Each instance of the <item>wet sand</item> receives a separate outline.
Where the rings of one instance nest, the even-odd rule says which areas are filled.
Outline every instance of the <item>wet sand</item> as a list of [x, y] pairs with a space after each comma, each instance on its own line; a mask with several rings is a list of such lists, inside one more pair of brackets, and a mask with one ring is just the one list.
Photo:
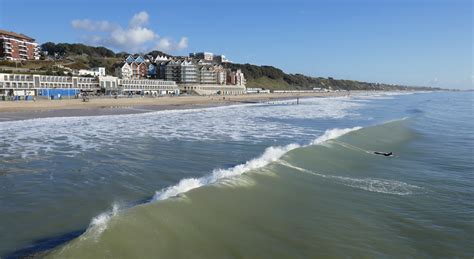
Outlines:
[[349, 94], [345, 92], [337, 92], [333, 93], [304, 93], [296, 94], [292, 93], [282, 94], [256, 94], [229, 96], [189, 96], [167, 97], [146, 97], [120, 98], [116, 99], [107, 97], [99, 98], [91, 98], [89, 102], [84, 102], [80, 99], [47, 100], [27, 101], [0, 101], [0, 121], [22, 120], [26, 119], [52, 117], [93, 116], [123, 114], [132, 114], [173, 109], [188, 109], [200, 107], [208, 107], [226, 105], [230, 105], [240, 103], [249, 103], [266, 102], [280, 100], [292, 100], [296, 103], [296, 98], [344, 96]]

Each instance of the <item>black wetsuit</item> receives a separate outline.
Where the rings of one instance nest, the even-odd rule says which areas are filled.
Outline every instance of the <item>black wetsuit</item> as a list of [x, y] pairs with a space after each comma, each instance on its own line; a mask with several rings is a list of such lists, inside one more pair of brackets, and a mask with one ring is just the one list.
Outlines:
[[374, 154], [386, 156], [391, 156], [394, 154], [391, 152], [387, 153], [385, 152], [381, 152], [375, 151]]

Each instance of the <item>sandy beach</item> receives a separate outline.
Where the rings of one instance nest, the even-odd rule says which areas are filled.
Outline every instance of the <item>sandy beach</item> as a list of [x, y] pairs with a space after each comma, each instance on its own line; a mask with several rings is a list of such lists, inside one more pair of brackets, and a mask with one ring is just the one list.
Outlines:
[[195, 107], [205, 107], [225, 105], [229, 105], [239, 103], [266, 102], [278, 100], [287, 100], [299, 98], [320, 97], [347, 96], [348, 92], [332, 92], [330, 93], [304, 93], [254, 94], [230, 96], [199, 96], [151, 97], [120, 98], [116, 99], [108, 97], [96, 98], [91, 98], [88, 102], [84, 102], [80, 99], [47, 100], [27, 101], [4, 101], [0, 102], [0, 121], [20, 120], [25, 119], [51, 117], [85, 116], [140, 113], [153, 111], [173, 109], [187, 109]]
[[8, 101], [0, 102], [0, 112], [8, 112], [31, 111], [43, 110], [66, 109], [76, 109], [99, 108], [139, 106], [168, 106], [191, 105], [201, 105], [230, 103], [237, 102], [261, 102], [282, 99], [302, 97], [316, 97], [339, 96], [347, 95], [348, 93], [336, 92], [330, 93], [303, 93], [295, 94], [291, 93], [279, 94], [254, 94], [230, 96], [202, 96], [154, 97], [156, 98], [148, 97], [120, 98], [116, 99], [108, 97], [98, 98], [91, 98], [88, 102], [84, 102], [80, 99], [45, 100], [29, 101]]

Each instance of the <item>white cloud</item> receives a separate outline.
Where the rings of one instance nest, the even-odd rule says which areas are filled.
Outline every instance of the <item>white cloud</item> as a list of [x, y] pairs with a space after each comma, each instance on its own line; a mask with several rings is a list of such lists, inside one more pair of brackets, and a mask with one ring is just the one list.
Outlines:
[[189, 41], [187, 37], [182, 37], [180, 41], [177, 43], [172, 40], [172, 39], [165, 37], [159, 40], [155, 46], [155, 49], [167, 52], [165, 51], [175, 51], [185, 49], [188, 47], [188, 41]]
[[151, 29], [145, 26], [149, 23], [149, 16], [147, 12], [143, 11], [134, 15], [130, 20], [126, 28], [108, 21], [95, 21], [88, 19], [78, 19], [71, 21], [72, 28], [89, 31], [94, 33], [94, 35], [83, 35], [82, 38], [87, 44], [100, 45], [110, 47], [117, 50], [134, 52], [149, 51], [153, 47], [163, 51], [174, 51], [184, 49], [188, 47], [188, 38], [183, 36], [177, 44], [172, 38], [166, 37], [161, 37]]
[[157, 43], [155, 47], [157, 49], [163, 51], [170, 51], [172, 48], [172, 43], [170, 39], [168, 38], [161, 38]]
[[107, 21], [93, 21], [88, 19], [84, 19], [82, 20], [72, 20], [71, 25], [76, 29], [82, 29], [92, 31], [105, 31], [112, 30], [117, 27], [117, 26]]
[[143, 11], [134, 15], [130, 21], [129, 26], [132, 27], [137, 27], [142, 26], [148, 24], [149, 16], [147, 12]]
[[178, 44], [177, 43], [177, 48], [178, 50], [185, 49], [188, 47], [188, 43], [189, 41], [187, 37], [182, 37]]

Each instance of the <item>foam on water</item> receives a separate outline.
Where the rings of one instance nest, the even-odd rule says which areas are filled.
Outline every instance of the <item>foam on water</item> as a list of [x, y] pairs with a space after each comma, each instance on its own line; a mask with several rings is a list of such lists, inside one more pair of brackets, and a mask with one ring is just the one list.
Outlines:
[[340, 118], [351, 115], [362, 105], [352, 101], [348, 98], [315, 98], [302, 100], [300, 105], [285, 105], [249, 104], [195, 109], [183, 110], [169, 110], [138, 114], [103, 116], [46, 118], [18, 121], [0, 122], [0, 128], [3, 137], [0, 141], [0, 156], [5, 158], [12, 157], [18, 157], [32, 159], [39, 156], [50, 154], [54, 155], [73, 156], [89, 150], [99, 150], [119, 146], [128, 140], [133, 141], [138, 138], [153, 138], [165, 141], [178, 139], [185, 141], [210, 141], [229, 140], [238, 141], [242, 140], [260, 142], [283, 135], [293, 138], [306, 138], [319, 132], [287, 123], [282, 119], [305, 119]]
[[[263, 154], [259, 157], [246, 162], [245, 164], [241, 164], [228, 169], [217, 169], [212, 172], [212, 174], [199, 178], [190, 178], [181, 180], [178, 184], [156, 192], [153, 200], [162, 200], [170, 198], [189, 191], [193, 189], [208, 185], [217, 183], [223, 180], [239, 176], [250, 171], [262, 168], [273, 162], [279, 160], [283, 155], [292, 150], [301, 147], [297, 144], [292, 144], [282, 147], [268, 147]], [[354, 128], [326, 130], [324, 134], [312, 141], [310, 145], [317, 145], [329, 140], [334, 139], [347, 133], [361, 129], [361, 127], [354, 127]]]
[[238, 165], [232, 168], [226, 169], [217, 169], [212, 172], [212, 174], [199, 178], [190, 178], [181, 180], [177, 185], [169, 187], [157, 192], [154, 196], [153, 200], [164, 200], [178, 195], [199, 187], [217, 183], [226, 179], [241, 175], [247, 172], [264, 167], [270, 163], [278, 160], [282, 156], [289, 151], [299, 147], [296, 143], [281, 147], [268, 147], [263, 154], [259, 157], [246, 162], [245, 164]]
[[239, 141], [244, 140], [259, 142], [275, 138], [276, 135], [285, 135], [296, 138], [308, 137], [319, 132], [306, 128], [299, 127], [281, 120], [288, 119], [307, 119], [342, 118], [347, 116], [356, 115], [357, 109], [366, 105], [355, 100], [375, 98], [382, 98], [392, 93], [374, 93], [347, 97], [317, 98], [306, 98], [301, 100], [299, 105], [245, 104], [206, 108], [200, 108], [184, 110], [168, 110], [137, 114], [82, 117], [64, 117], [46, 118], [17, 121], [0, 122], [0, 128], [3, 137], [0, 141], [0, 157], [8, 158], [12, 157], [34, 159], [39, 156], [47, 154], [69, 156], [74, 156], [89, 150], [99, 150], [111, 147], [116, 147], [128, 140], [132, 141], [137, 138], [152, 138], [164, 140], [204, 141], [229, 140]]
[[324, 174], [311, 171], [291, 164], [285, 161], [280, 160], [278, 163], [285, 166], [296, 170], [301, 172], [320, 177], [333, 180], [333, 182], [345, 185], [346, 186], [360, 189], [372, 192], [399, 195], [408, 195], [418, 193], [424, 189], [418, 186], [409, 184], [404, 182], [393, 180], [382, 179], [368, 178], [356, 178], [341, 176]]
[[331, 140], [343, 135], [347, 134], [347, 133], [361, 129], [363, 127], [352, 127], [354, 128], [339, 129], [337, 128], [325, 131], [325, 133], [321, 136], [316, 139], [310, 144], [315, 145], [322, 143], [326, 141]]
[[110, 211], [105, 212], [93, 218], [85, 234], [84, 234], [80, 237], [83, 239], [90, 237], [94, 238], [96, 241], [98, 237], [99, 237], [101, 233], [107, 229], [108, 225], [108, 223], [112, 217], [117, 215], [122, 208], [121, 204], [115, 203], [114, 203]]

